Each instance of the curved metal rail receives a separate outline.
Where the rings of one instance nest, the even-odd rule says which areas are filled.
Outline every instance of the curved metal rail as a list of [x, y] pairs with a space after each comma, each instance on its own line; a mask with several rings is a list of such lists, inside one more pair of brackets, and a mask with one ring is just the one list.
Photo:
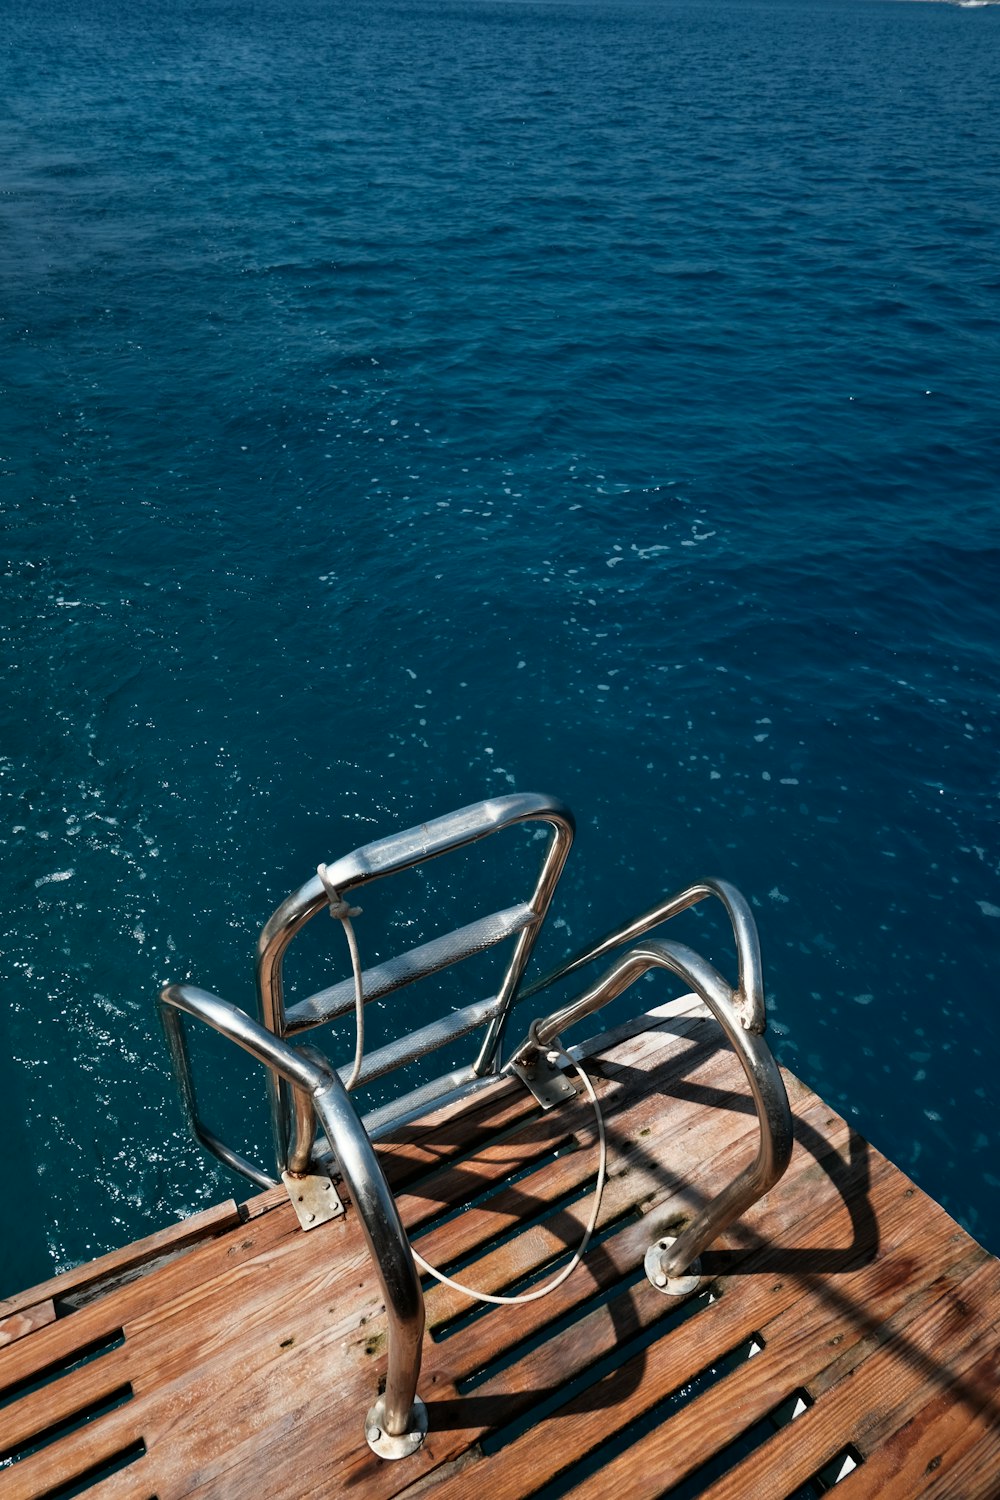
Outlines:
[[[192, 1015], [233, 1041], [286, 1082], [296, 1093], [297, 1141], [292, 1157], [303, 1171], [309, 1157], [317, 1118], [324, 1130], [355, 1205], [386, 1308], [388, 1323], [388, 1367], [385, 1391], [366, 1419], [365, 1435], [372, 1447], [381, 1437], [379, 1430], [402, 1442], [407, 1452], [418, 1446], [425, 1420], [416, 1393], [425, 1318], [423, 1295], [408, 1242], [394, 1200], [369, 1139], [335, 1070], [316, 1051], [303, 1052], [280, 1040], [239, 1009], [207, 991], [188, 985], [169, 985], [161, 992], [159, 1004], [175, 1058], [186, 1055], [181, 1013]], [[384, 1456], [404, 1456], [391, 1451]]]
[[[335, 894], [340, 898], [375, 879], [395, 874], [523, 822], [542, 821], [552, 829], [529, 906], [498, 914], [471, 925], [468, 946], [439, 939], [382, 967], [388, 972], [376, 982], [377, 993], [387, 993], [509, 936], [517, 935], [511, 959], [488, 1012], [485, 1037], [468, 1079], [495, 1073], [504, 1026], [572, 844], [575, 828], [574, 816], [560, 800], [539, 794], [520, 793], [485, 800], [365, 846], [328, 865], [280, 905], [265, 925], [258, 941], [256, 976], [260, 1022], [278, 1038], [325, 1020], [339, 1002], [328, 996], [318, 996], [295, 1007], [295, 1017], [284, 1008], [283, 960], [290, 941], [312, 917], [326, 908]], [[288, 1090], [271, 1074], [272, 1123], [279, 1168], [286, 1163], [291, 1122]], [[311, 1001], [324, 1001], [310, 1017]], [[365, 994], [369, 994], [369, 976], [365, 976]], [[409, 1060], [404, 1048], [399, 1060]]]
[[739, 976], [737, 990], [730, 992], [733, 1004], [748, 1030], [762, 1035], [766, 1023], [762, 968], [758, 934], [749, 904], [738, 890], [728, 882], [720, 879], [706, 878], [667, 897], [645, 912], [610, 932], [528, 986], [520, 992], [519, 1000], [530, 998], [576, 971], [709, 897], [719, 899], [730, 919], [736, 944]]
[[[208, 1131], [199, 1119], [180, 1011], [197, 1014], [256, 1056], [269, 1070], [277, 1164], [301, 1175], [309, 1169], [317, 1117], [330, 1135], [319, 1101], [332, 1121], [333, 1100], [347, 1099], [339, 1076], [320, 1055], [291, 1048], [284, 1039], [339, 1015], [353, 1004], [354, 981], [344, 981], [285, 1010], [282, 961], [290, 941], [314, 915], [330, 906], [333, 911], [356, 888], [458, 849], [518, 823], [542, 820], [551, 830], [531, 901], [483, 917], [363, 973], [364, 1000], [372, 1000], [513, 936], [514, 948], [497, 994], [385, 1046], [369, 1056], [360, 1076], [362, 1084], [482, 1025], [486, 1035], [476, 1060], [366, 1118], [365, 1126], [378, 1133], [405, 1111], [423, 1110], [440, 1099], [480, 1088], [497, 1074], [504, 1031], [514, 1001], [529, 998], [707, 898], [719, 900], [730, 919], [736, 946], [739, 979], [733, 988], [706, 959], [682, 944], [651, 940], [631, 949], [586, 991], [534, 1025], [508, 1065], [527, 1079], [562, 1030], [605, 1005], [651, 967], [665, 967], [679, 976], [706, 1002], [725, 1032], [747, 1076], [761, 1125], [757, 1158], [661, 1253], [661, 1268], [669, 1280], [691, 1264], [706, 1245], [779, 1180], [791, 1151], [791, 1116], [781, 1076], [762, 1037], [766, 1022], [760, 947], [751, 909], [740, 893], [726, 881], [706, 878], [669, 896], [521, 990], [521, 981], [572, 843], [575, 824], [569, 809], [555, 799], [535, 794], [516, 794], [486, 800], [365, 846], [327, 866], [278, 907], [259, 935], [256, 975], [261, 1026], [218, 998], [189, 986], [171, 986], [163, 992], [164, 1019], [192, 1129], [198, 1139], [228, 1165], [264, 1187], [274, 1180]], [[360, 1133], [382, 1189], [387, 1192], [366, 1131], [347, 1104], [350, 1132]], [[378, 1254], [366, 1223], [370, 1247], [378, 1265]]]
[[[726, 1228], [774, 1185], [787, 1167], [792, 1147], [792, 1118], [785, 1088], [772, 1054], [755, 1027], [751, 1029], [741, 1015], [733, 989], [713, 965], [685, 945], [652, 940], [625, 953], [593, 986], [546, 1018], [536, 1020], [508, 1065], [531, 1071], [539, 1057], [547, 1054], [563, 1030], [606, 1005], [652, 967], [663, 967], [678, 975], [702, 998], [721, 1025], [744, 1070], [756, 1107], [761, 1131], [757, 1157], [713, 1200], [707, 1204], [660, 1258], [660, 1269], [667, 1278], [679, 1276], [720, 1232]], [[763, 1031], [763, 997], [761, 988], [759, 1026]], [[750, 917], [753, 942], [751, 954], [756, 950], [756, 932]]]
[[[601, 979], [533, 1025], [504, 1071], [515, 1071], [548, 1103], [534, 1076], [565, 1029], [600, 1009], [653, 967], [674, 972], [704, 1001], [723, 1029], [744, 1070], [757, 1112], [760, 1136], [756, 1158], [701, 1210], [676, 1240], [661, 1239], [647, 1252], [647, 1274], [661, 1290], [690, 1291], [692, 1278], [682, 1276], [712, 1240], [773, 1186], [788, 1165], [792, 1144], [791, 1112], [781, 1075], [762, 1036], [766, 1022], [761, 959], [755, 923], [746, 900], [728, 882], [708, 878], [671, 895], [521, 991], [521, 980], [572, 842], [574, 822], [567, 808], [550, 798], [519, 794], [483, 802], [359, 849], [325, 868], [279, 907], [262, 931], [258, 946], [257, 981], [262, 1026], [220, 997], [186, 984], [166, 987], [159, 1003], [194, 1136], [226, 1163], [263, 1187], [274, 1180], [216, 1137], [199, 1119], [182, 1015], [193, 1014], [243, 1048], [269, 1069], [278, 1167], [302, 1178], [312, 1167], [317, 1120], [322, 1127], [355, 1203], [387, 1308], [389, 1365], [386, 1389], [366, 1418], [366, 1439], [382, 1457], [403, 1457], [421, 1443], [427, 1415], [416, 1394], [424, 1319], [423, 1297], [409, 1245], [368, 1135], [404, 1110], [422, 1111], [441, 1098], [442, 1088], [461, 1095], [495, 1081], [504, 1030], [513, 1002], [538, 993], [710, 896], [721, 902], [732, 924], [739, 972], [735, 989], [709, 961], [683, 944], [648, 939], [617, 958]], [[335, 913], [349, 891], [517, 824], [539, 819], [552, 829], [530, 902], [496, 912], [386, 962], [362, 976], [365, 1000], [379, 997], [510, 937], [517, 939], [498, 993], [385, 1046], [367, 1058], [361, 1081], [368, 1081], [447, 1041], [485, 1025], [485, 1038], [477, 1060], [359, 1122], [339, 1072], [311, 1048], [292, 1047], [285, 1038], [339, 1015], [352, 1004], [354, 982], [342, 982], [285, 1010], [281, 967], [289, 942], [311, 917], [329, 905]]]

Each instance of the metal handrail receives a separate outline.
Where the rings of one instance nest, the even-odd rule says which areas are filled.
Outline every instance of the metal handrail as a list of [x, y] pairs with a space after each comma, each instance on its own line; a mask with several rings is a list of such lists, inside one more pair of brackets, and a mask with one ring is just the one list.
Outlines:
[[[280, 905], [263, 928], [258, 943], [256, 975], [260, 1021], [273, 1034], [281, 1038], [289, 1034], [283, 991], [283, 960], [290, 941], [312, 917], [326, 908], [333, 892], [342, 897], [363, 885], [463, 847], [519, 823], [542, 820], [552, 829], [530, 904], [534, 919], [520, 931], [489, 1017], [482, 1047], [470, 1071], [470, 1077], [494, 1074], [506, 1021], [572, 843], [576, 825], [571, 811], [557, 799], [537, 794], [513, 794], [483, 801], [363, 847], [326, 866], [323, 879], [316, 875]], [[276, 1155], [280, 1169], [287, 1160], [291, 1120], [289, 1091], [273, 1073], [270, 1080], [272, 1120]], [[414, 970], [409, 978], [424, 977]]]
[[[277, 1180], [219, 1138], [202, 1121], [198, 1107], [194, 1078], [186, 1036], [180, 1013], [170, 1004], [166, 1004], [161, 993], [160, 1002], [160, 1015], [181, 1097], [181, 1102], [188, 1125], [195, 1139], [233, 1171], [237, 1172], [265, 1190], [277, 1185]], [[301, 1091], [295, 1091], [297, 1108]]]
[[298, 1137], [292, 1160], [308, 1159], [317, 1118], [325, 1133], [356, 1208], [386, 1308], [388, 1323], [388, 1366], [385, 1392], [366, 1417], [365, 1436], [373, 1447], [383, 1431], [391, 1438], [405, 1440], [406, 1452], [417, 1446], [426, 1420], [416, 1394], [425, 1317], [423, 1294], [397, 1207], [368, 1136], [336, 1071], [310, 1047], [308, 1055], [274, 1036], [239, 1009], [211, 993], [192, 986], [174, 984], [162, 989], [159, 1002], [172, 1047], [179, 1036], [185, 1057], [181, 1013], [192, 1015], [233, 1041], [287, 1083], [296, 1092]]
[[[265, 1187], [274, 1180], [216, 1137], [200, 1120], [182, 1016], [196, 1016], [251, 1054], [268, 1069], [278, 1166], [300, 1179], [314, 1169], [316, 1127], [320, 1124], [353, 1199], [386, 1306], [389, 1327], [387, 1388], [366, 1417], [365, 1438], [381, 1457], [398, 1458], [416, 1450], [426, 1429], [426, 1411], [416, 1394], [425, 1316], [422, 1289], [398, 1211], [372, 1146], [372, 1135], [446, 1097], [468, 1094], [495, 1082], [505, 1026], [515, 999], [527, 999], [710, 896], [722, 902], [733, 928], [739, 972], [735, 988], [702, 955], [679, 943], [648, 939], [623, 954], [589, 988], [533, 1024], [503, 1072], [515, 1071], [547, 1106], [554, 1101], [540, 1072], [564, 1030], [603, 1007], [651, 968], [666, 968], [680, 977], [708, 1006], [737, 1054], [754, 1100], [760, 1133], [755, 1159], [697, 1213], [677, 1239], [662, 1239], [648, 1248], [645, 1269], [656, 1287], [686, 1293], [699, 1253], [776, 1183], [788, 1164], [792, 1146], [791, 1113], [781, 1074], [763, 1037], [766, 1021], [759, 941], [751, 910], [736, 888], [721, 880], [704, 880], [675, 893], [580, 952], [523, 990], [520, 982], [572, 842], [574, 825], [570, 811], [548, 797], [520, 795], [486, 801], [358, 850], [321, 871], [281, 905], [261, 932], [256, 972], [262, 1025], [219, 997], [189, 985], [169, 985], [160, 993], [161, 1012], [192, 1129], [197, 1138], [228, 1165]], [[530, 904], [495, 913], [368, 971], [374, 998], [490, 946], [502, 936], [517, 936], [514, 951], [496, 996], [473, 1003], [369, 1054], [359, 1076], [365, 1083], [447, 1041], [485, 1025], [485, 1038], [477, 1060], [359, 1121], [341, 1075], [314, 1049], [291, 1046], [286, 1036], [319, 1024], [344, 1008], [344, 983], [284, 1011], [282, 960], [293, 935], [328, 904], [337, 916], [348, 892], [521, 822], [545, 821], [552, 829]]]
[[[756, 1158], [720, 1193], [711, 1200], [659, 1258], [659, 1268], [665, 1279], [680, 1276], [717, 1235], [727, 1228], [778, 1181], [788, 1164], [792, 1148], [792, 1120], [786, 1090], [775, 1060], [755, 1026], [752, 1030], [738, 1008], [736, 992], [710, 963], [686, 945], [652, 940], [623, 955], [594, 985], [549, 1016], [535, 1021], [507, 1065], [532, 1072], [537, 1060], [546, 1055], [564, 1029], [606, 1005], [651, 968], [664, 967], [681, 977], [709, 1007], [732, 1045], [743, 1068], [757, 1109], [760, 1137]], [[763, 1031], [763, 997], [761, 989], [759, 1025]], [[756, 933], [751, 920], [752, 937], [756, 946]]]
[[519, 1001], [530, 998], [576, 971], [709, 897], [714, 897], [720, 901], [729, 916], [736, 942], [739, 980], [737, 990], [732, 993], [733, 1002], [746, 1028], [760, 1035], [766, 1025], [762, 967], [758, 935], [750, 907], [737, 888], [722, 879], [706, 878], [663, 899], [650, 909], [611, 931], [526, 987], [520, 992]]

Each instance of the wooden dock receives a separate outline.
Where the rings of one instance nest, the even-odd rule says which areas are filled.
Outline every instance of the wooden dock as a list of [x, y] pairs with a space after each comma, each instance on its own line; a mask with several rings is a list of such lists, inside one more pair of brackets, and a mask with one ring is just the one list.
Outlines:
[[[599, 1230], [582, 1266], [551, 1297], [513, 1308], [486, 1308], [436, 1284], [427, 1291], [428, 1330], [420, 1386], [431, 1428], [421, 1451], [398, 1464], [380, 1461], [364, 1443], [363, 1424], [385, 1366], [384, 1322], [355, 1214], [303, 1233], [282, 1188], [212, 1210], [0, 1305], [0, 1500], [87, 1495], [89, 1500], [170, 1500], [182, 1496], [292, 1500], [307, 1496], [417, 1499], [706, 1496], [714, 1500], [801, 1500], [835, 1485], [839, 1500], [871, 1496], [995, 1500], [1000, 1494], [1000, 1264], [811, 1091], [786, 1075], [796, 1126], [795, 1155], [780, 1185], [704, 1257], [705, 1287], [687, 1300], [661, 1295], [642, 1276], [644, 1249], [725, 1184], [754, 1153], [757, 1125], [742, 1073], [714, 1022], [690, 1000], [597, 1040], [586, 1062], [607, 1114], [610, 1172]], [[594, 1115], [584, 1098], [544, 1116], [518, 1083], [504, 1081], [471, 1104], [430, 1115], [380, 1150], [407, 1228], [428, 1260], [485, 1290], [517, 1290], [579, 1242], [595, 1174]]]

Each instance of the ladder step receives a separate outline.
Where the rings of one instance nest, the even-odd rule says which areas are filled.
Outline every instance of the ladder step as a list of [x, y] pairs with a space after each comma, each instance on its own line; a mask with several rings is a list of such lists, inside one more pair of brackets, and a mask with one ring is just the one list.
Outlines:
[[[474, 955], [524, 930], [539, 919], [530, 905], [522, 903], [504, 910], [493, 913], [363, 972], [363, 990], [366, 1004], [406, 985]], [[289, 1036], [325, 1023], [351, 1010], [355, 1002], [354, 980], [349, 978], [290, 1007], [286, 1012], [284, 1034]]]
[[[499, 1008], [499, 1000], [495, 996], [454, 1011], [453, 1013], [393, 1041], [365, 1056], [357, 1086], [362, 1087], [387, 1073], [445, 1045], [450, 1042], [471, 1032], [495, 1015]], [[346, 1081], [352, 1070], [349, 1065], [338, 1070]]]
[[428, 1110], [441, 1107], [458, 1098], [472, 1096], [488, 1089], [500, 1086], [504, 1081], [495, 1074], [476, 1076], [469, 1064], [419, 1086], [403, 1096], [364, 1114], [363, 1123], [371, 1139], [375, 1141], [418, 1118]]

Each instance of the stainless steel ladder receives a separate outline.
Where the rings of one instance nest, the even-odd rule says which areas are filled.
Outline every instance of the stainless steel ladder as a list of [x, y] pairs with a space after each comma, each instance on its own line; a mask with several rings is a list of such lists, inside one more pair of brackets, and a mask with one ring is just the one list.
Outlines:
[[[191, 985], [169, 985], [161, 992], [160, 1007], [189, 1123], [197, 1139], [228, 1166], [265, 1188], [276, 1180], [214, 1135], [200, 1117], [182, 1017], [194, 1015], [250, 1053], [268, 1069], [276, 1162], [306, 1228], [341, 1209], [329, 1173], [339, 1171], [350, 1190], [385, 1299], [389, 1328], [389, 1366], [386, 1389], [366, 1417], [365, 1434], [370, 1446], [384, 1458], [403, 1458], [421, 1445], [427, 1416], [416, 1394], [424, 1319], [423, 1296], [403, 1227], [371, 1141], [443, 1100], [491, 1087], [501, 1073], [517, 1075], [545, 1109], [576, 1092], [559, 1065], [562, 1032], [614, 999], [652, 967], [671, 970], [708, 1006], [740, 1059], [757, 1111], [761, 1133], [756, 1158], [671, 1241], [653, 1241], [646, 1256], [646, 1276], [663, 1292], [685, 1293], [698, 1281], [690, 1275], [702, 1250], [779, 1179], [791, 1155], [791, 1115], [781, 1075], [763, 1038], [765, 1011], [759, 944], [752, 914], [742, 895], [724, 880], [704, 880], [666, 898], [585, 948], [526, 988], [521, 983], [572, 843], [575, 821], [565, 805], [548, 796], [517, 794], [484, 801], [361, 848], [326, 867], [280, 905], [260, 933], [256, 973], [260, 1022], [218, 997]], [[349, 892], [517, 825], [534, 822], [547, 824], [549, 832], [531, 899], [479, 918], [361, 973], [365, 1004], [511, 939], [514, 946], [496, 992], [373, 1051], [361, 1067], [360, 1087], [462, 1036], [482, 1029], [482, 1040], [473, 1060], [359, 1119], [340, 1074], [314, 1048], [291, 1045], [291, 1039], [346, 1014], [356, 1004], [355, 980], [342, 981], [286, 1008], [282, 965], [289, 943], [317, 913], [344, 905]], [[644, 938], [651, 929], [708, 897], [722, 902], [732, 924], [738, 961], [738, 982], [732, 986], [709, 961], [684, 944]], [[631, 944], [589, 988], [533, 1024], [503, 1067], [500, 1054], [512, 1007], [627, 944]]]

